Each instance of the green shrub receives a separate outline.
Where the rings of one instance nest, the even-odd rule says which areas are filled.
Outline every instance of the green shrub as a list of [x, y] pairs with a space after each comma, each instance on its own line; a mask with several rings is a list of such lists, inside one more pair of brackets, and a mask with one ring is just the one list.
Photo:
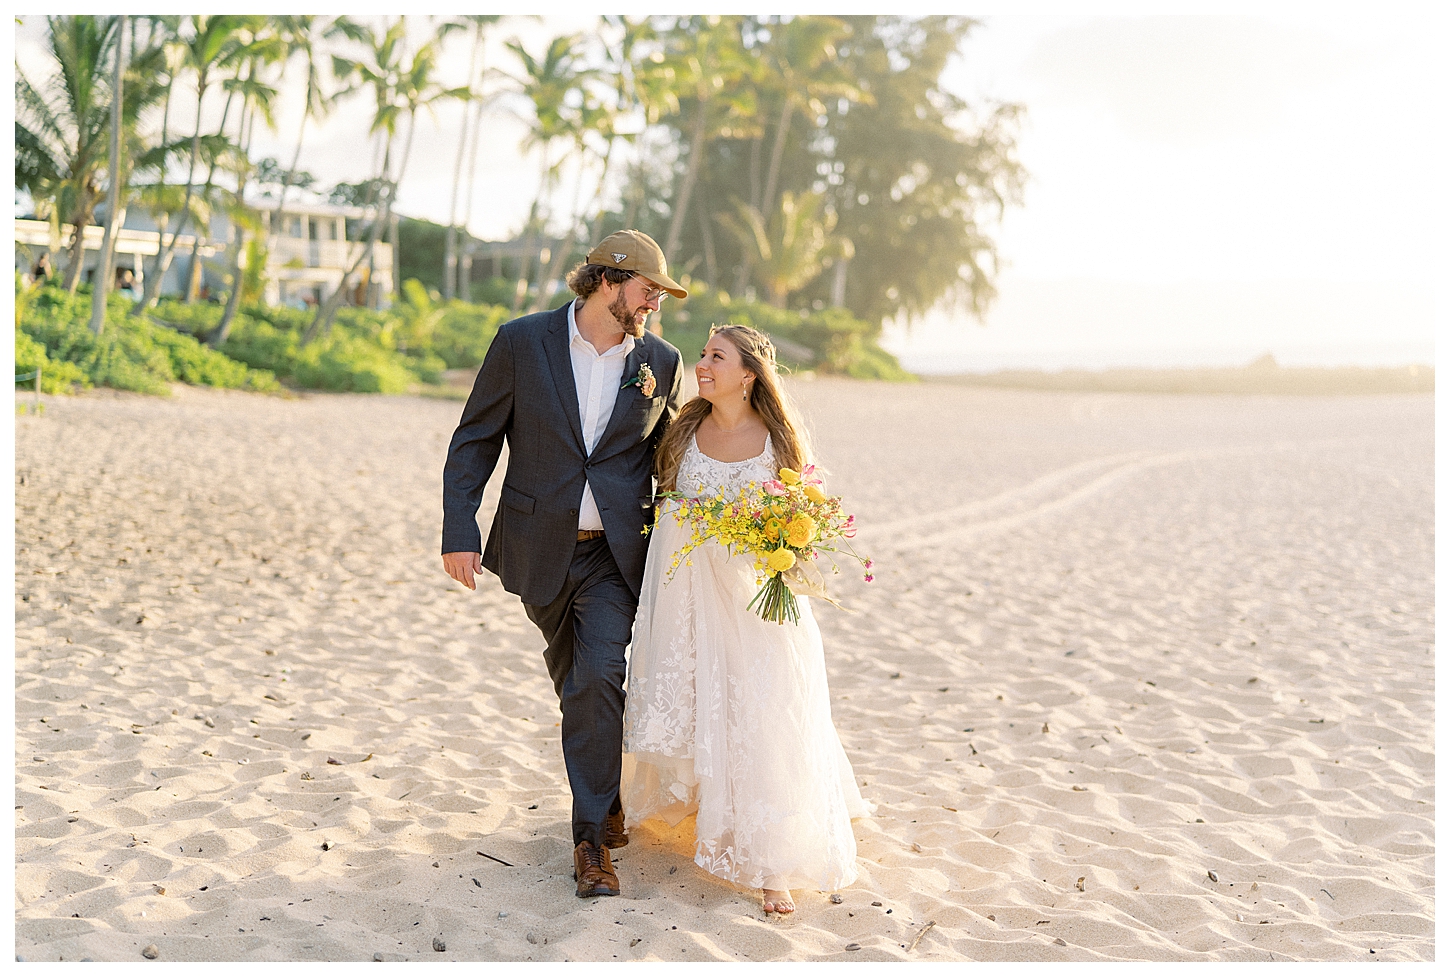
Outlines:
[[707, 340], [711, 325], [732, 323], [746, 325], [766, 333], [776, 342], [778, 359], [787, 369], [806, 369], [861, 378], [901, 381], [913, 378], [893, 357], [876, 343], [880, 328], [855, 317], [843, 308], [829, 308], [806, 313], [734, 298], [723, 292], [695, 285], [687, 302], [669, 303], [661, 309], [664, 337], [682, 350], [687, 359], [694, 357]]
[[[48, 357], [44, 346], [24, 332], [16, 330], [16, 375], [21, 376], [32, 373], [37, 369], [41, 370], [41, 390], [46, 393], [70, 393], [75, 386], [86, 388], [92, 385], [85, 372], [73, 363], [53, 360]], [[28, 387], [33, 388], [33, 379], [16, 385], [21, 388]]]
[[201, 302], [189, 304], [173, 300], [162, 300], [148, 315], [154, 321], [178, 331], [187, 333], [200, 340], [204, 340], [218, 325], [224, 310], [221, 306]]
[[433, 330], [431, 351], [449, 368], [468, 368], [480, 365], [500, 326], [510, 318], [509, 309], [500, 305], [475, 305], [455, 301], [443, 307], [442, 314]]
[[400, 362], [397, 355], [368, 342], [363, 337], [351, 336], [341, 331], [334, 331], [331, 335], [306, 346], [297, 355], [292, 368], [292, 377], [300, 386], [336, 391], [371, 392], [395, 394], [406, 392], [419, 378]]
[[291, 378], [299, 337], [299, 332], [278, 328], [271, 322], [254, 318], [238, 312], [226, 341], [219, 350], [229, 357], [254, 369], [270, 371], [279, 378]]
[[20, 354], [20, 335], [25, 335], [43, 350], [49, 361], [69, 364], [80, 372], [86, 384], [164, 395], [169, 394], [169, 384], [177, 381], [218, 387], [275, 390], [278, 386], [273, 374], [252, 369], [201, 343], [191, 335], [128, 314], [132, 302], [123, 295], [110, 296], [102, 335], [96, 336], [89, 328], [90, 296], [82, 294], [71, 296], [62, 289], [48, 287], [39, 289], [28, 304], [17, 331], [17, 358]]

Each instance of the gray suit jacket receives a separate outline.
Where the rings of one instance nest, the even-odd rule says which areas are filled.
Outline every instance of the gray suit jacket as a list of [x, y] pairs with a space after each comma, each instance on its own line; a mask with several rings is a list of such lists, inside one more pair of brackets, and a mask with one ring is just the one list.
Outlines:
[[[600, 513], [609, 547], [625, 580], [639, 596], [648, 541], [642, 530], [653, 518], [653, 461], [655, 448], [679, 406], [682, 360], [678, 349], [648, 332], [637, 341], [625, 364], [622, 383], [636, 377], [642, 364], [648, 363], [657, 381], [653, 397], [645, 397], [637, 385], [619, 390], [612, 413], [593, 453], [586, 454], [570, 355], [567, 305], [504, 323], [488, 350], [451, 442], [444, 473], [442, 552], [482, 552], [484, 567], [499, 576], [505, 589], [532, 605], [547, 605], [561, 592], [576, 543], [579, 507], [587, 477]], [[486, 547], [481, 549], [476, 517], [485, 486], [507, 440], [510, 458]]]

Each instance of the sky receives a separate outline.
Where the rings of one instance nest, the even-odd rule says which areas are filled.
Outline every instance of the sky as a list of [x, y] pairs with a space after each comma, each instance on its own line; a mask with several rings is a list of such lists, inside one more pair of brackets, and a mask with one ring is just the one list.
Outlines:
[[[1444, 24], [1417, 19], [1413, 5], [1378, 13], [1330, 6], [1313, 15], [1273, 6], [1269, 15], [1188, 16], [988, 14], [944, 75], [944, 86], [973, 102], [1000, 99], [1025, 106], [1018, 153], [1030, 176], [1023, 199], [994, 230], [1002, 260], [997, 299], [981, 321], [944, 307], [913, 323], [889, 322], [883, 342], [911, 369], [934, 373], [990, 369], [1238, 364], [1270, 351], [1284, 364], [1391, 364], [1433, 361], [1437, 290], [1445, 261], [1445, 196], [1436, 178], [1445, 172], [1446, 61], [1437, 46]], [[490, 106], [469, 231], [485, 239], [509, 238], [522, 223], [538, 183], [538, 160], [521, 149], [523, 105], [504, 96]], [[420, 125], [398, 209], [409, 215], [447, 222], [461, 108], [448, 105]], [[357, 98], [307, 134], [303, 163], [324, 185], [368, 176], [367, 105]], [[594, 14], [555, 13], [533, 20], [513, 17], [494, 32], [484, 58], [512, 70], [502, 42], [515, 37], [534, 53], [558, 33], [600, 31]], [[276, 133], [259, 135], [257, 153], [289, 160], [300, 117], [299, 97], [280, 106]], [[15, 33], [16, 61], [32, 78], [43, 71], [41, 18], [27, 17]], [[460, 85], [468, 70], [468, 46], [461, 38], [444, 48], [444, 77]], [[419, 41], [431, 27], [423, 15], [410, 18]], [[194, 111], [179, 97], [175, 112]]]

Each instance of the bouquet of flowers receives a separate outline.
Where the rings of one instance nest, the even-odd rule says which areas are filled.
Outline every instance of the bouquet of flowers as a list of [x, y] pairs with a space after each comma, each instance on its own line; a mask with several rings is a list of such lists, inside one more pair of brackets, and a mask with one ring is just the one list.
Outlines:
[[[834, 603], [825, 591], [823, 576], [814, 563], [822, 553], [840, 553], [837, 543], [864, 566], [866, 582], [872, 581], [872, 561], [856, 554], [847, 541], [856, 535], [855, 517], [842, 512], [840, 497], [827, 495], [813, 465], [806, 465], [801, 472], [782, 467], [776, 479], [748, 486], [732, 499], [721, 493], [712, 498], [689, 498], [673, 492], [668, 496], [681, 502], [675, 518], [691, 524], [691, 538], [673, 558], [669, 578], [698, 545], [714, 539], [735, 554], [753, 556], [760, 589], [747, 607], [764, 619], [776, 623], [799, 622], [796, 592], [818, 596]], [[832, 558], [833, 573], [839, 571]]]

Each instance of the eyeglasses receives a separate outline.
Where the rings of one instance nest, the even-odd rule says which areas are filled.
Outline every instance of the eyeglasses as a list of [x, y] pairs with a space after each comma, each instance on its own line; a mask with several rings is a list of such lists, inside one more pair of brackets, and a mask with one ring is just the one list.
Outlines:
[[643, 299], [647, 302], [658, 300], [662, 303], [669, 293], [665, 289], [654, 286], [646, 280], [637, 275], [632, 274], [630, 278], [646, 283], [647, 288]]

